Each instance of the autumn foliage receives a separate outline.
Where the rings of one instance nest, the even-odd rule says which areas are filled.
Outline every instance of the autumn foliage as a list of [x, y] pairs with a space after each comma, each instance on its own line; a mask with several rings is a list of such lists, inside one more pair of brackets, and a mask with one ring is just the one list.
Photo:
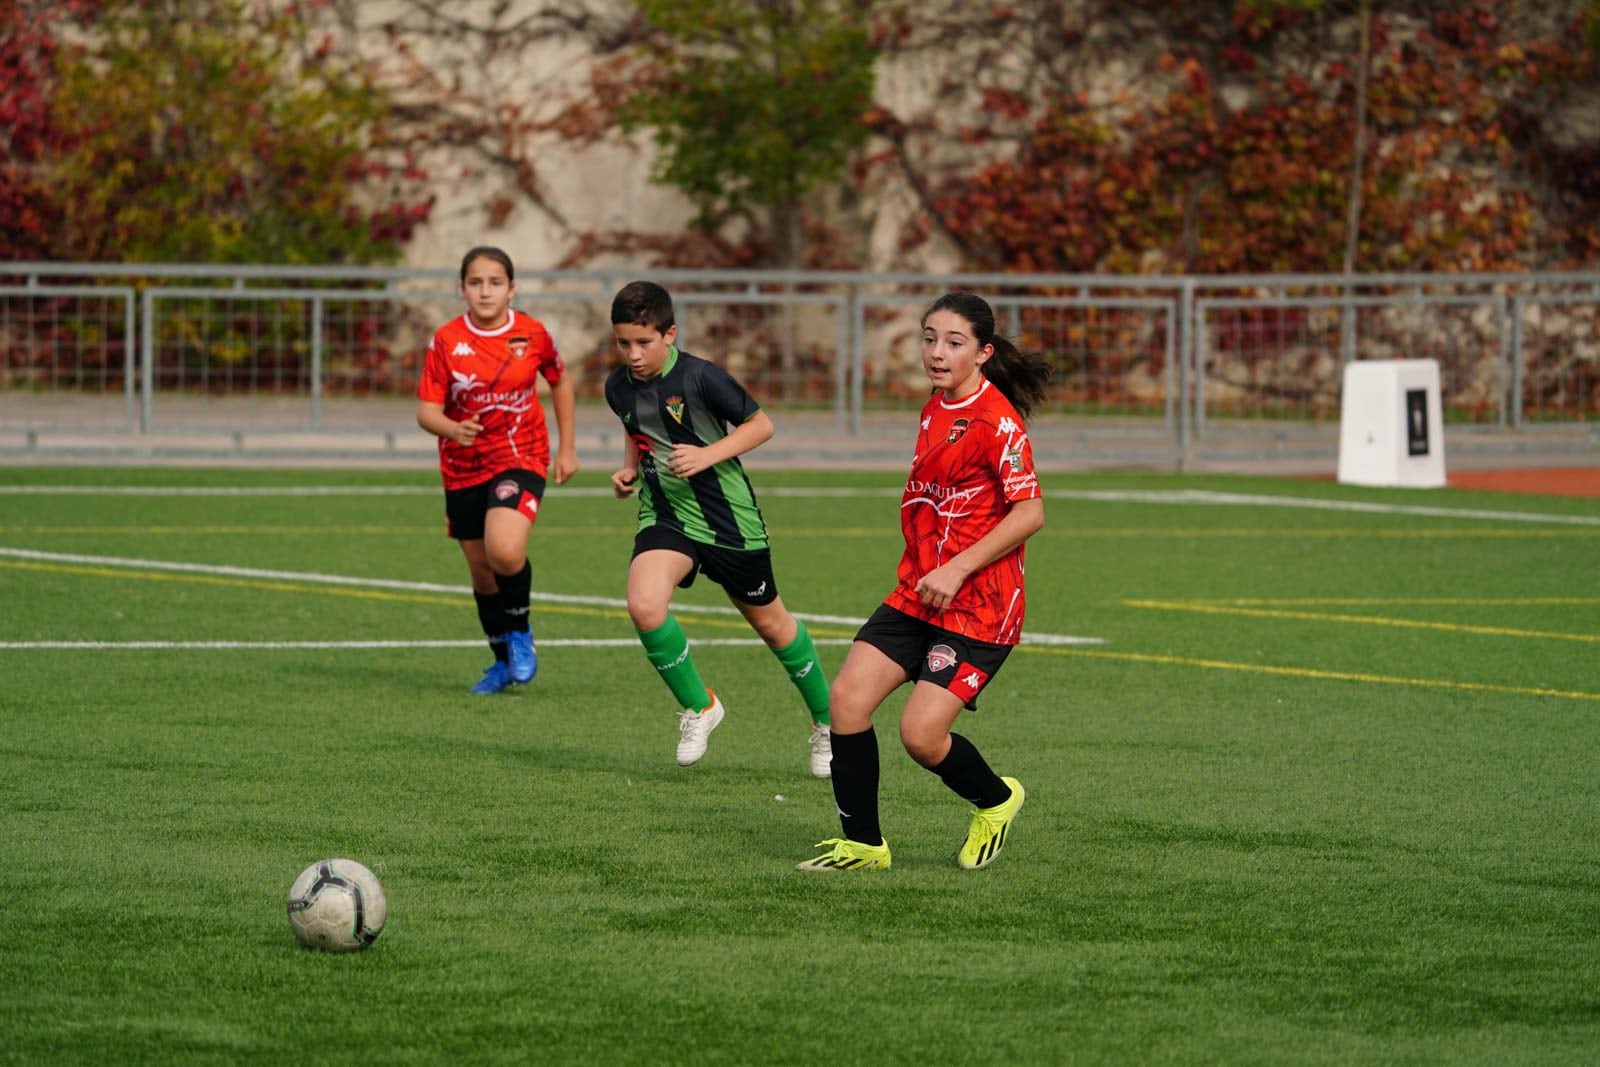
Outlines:
[[[946, 235], [971, 267], [1025, 271], [1184, 273], [1335, 271], [1341, 266], [1352, 177], [1357, 66], [1351, 17], [1320, 4], [1146, 2], [1090, 5], [1080, 22], [1047, 3], [1082, 61], [1076, 69], [1014, 43], [1038, 39], [1038, 12], [999, 5], [988, 13], [995, 40], [1014, 42], [1007, 63], [976, 63], [970, 85], [946, 84], [930, 109], [903, 116], [881, 108], [868, 117], [887, 143], [861, 171], [866, 178], [901, 177], [920, 193], [921, 213], [906, 235], [908, 252], [930, 234]], [[1600, 145], [1561, 145], [1546, 119], [1580, 92], [1600, 85], [1594, 55], [1570, 35], [1511, 23], [1490, 3], [1435, 5], [1377, 3], [1374, 10], [1356, 269], [1366, 272], [1542, 269], [1595, 264], [1600, 248], [1600, 182], [1594, 178]], [[910, 53], [937, 44], [924, 20], [881, 22], [884, 47]], [[1119, 45], [1122, 83], [1079, 85], [1074, 73]]]
[[0, 253], [12, 258], [139, 262], [370, 263], [392, 261], [431, 209], [425, 175], [406, 148], [386, 139], [387, 101], [358, 66], [338, 62], [310, 27], [316, 3], [277, 7], [227, 0], [181, 3], [116, 0], [60, 6], [0, 0], [0, 18], [10, 22], [2, 58], [10, 77], [0, 95], [0, 130], [12, 146], [0, 183]]

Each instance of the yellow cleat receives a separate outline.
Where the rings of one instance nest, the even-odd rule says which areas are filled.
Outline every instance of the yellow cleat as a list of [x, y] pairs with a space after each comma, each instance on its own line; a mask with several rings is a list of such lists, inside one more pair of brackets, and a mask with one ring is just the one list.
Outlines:
[[968, 834], [958, 854], [958, 864], [964, 869], [981, 869], [998, 857], [1006, 842], [1010, 825], [1025, 801], [1026, 793], [1021, 783], [1016, 778], [1002, 777], [1002, 781], [1011, 788], [1011, 797], [996, 807], [974, 810]]
[[844, 839], [829, 839], [818, 843], [817, 847], [826, 847], [829, 851], [795, 866], [799, 871], [818, 871], [888, 869], [891, 865], [891, 856], [887, 842], [875, 846]]

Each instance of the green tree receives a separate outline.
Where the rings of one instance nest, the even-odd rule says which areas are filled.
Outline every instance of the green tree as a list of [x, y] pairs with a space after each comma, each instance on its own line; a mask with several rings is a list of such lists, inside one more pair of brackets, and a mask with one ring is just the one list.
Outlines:
[[430, 208], [421, 172], [410, 166], [402, 150], [384, 144], [385, 98], [355, 65], [335, 61], [326, 42], [315, 42], [300, 5], [250, 7], [241, 0], [126, 0], [109, 4], [84, 26], [86, 46], [58, 56], [52, 115], [64, 132], [60, 151], [50, 160], [50, 183], [64, 216], [60, 256], [83, 260], [309, 263], [367, 263], [391, 261]]
[[698, 226], [711, 231], [733, 218], [743, 218], [764, 239], [772, 266], [799, 266], [804, 199], [808, 191], [841, 177], [852, 153], [868, 135], [861, 119], [872, 101], [875, 52], [857, 4], [831, 0], [637, 0], [649, 32], [633, 54], [635, 88], [619, 109], [624, 132], [651, 130], [659, 153], [653, 178], [684, 191], [699, 207]]

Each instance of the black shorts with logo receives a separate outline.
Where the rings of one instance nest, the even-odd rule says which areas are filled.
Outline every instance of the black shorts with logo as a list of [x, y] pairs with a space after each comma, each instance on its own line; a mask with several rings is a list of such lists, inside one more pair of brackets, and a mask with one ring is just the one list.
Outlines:
[[722, 587], [732, 599], [754, 606], [765, 605], [777, 599], [778, 595], [769, 549], [739, 550], [696, 542], [678, 531], [659, 526], [651, 526], [639, 531], [635, 537], [633, 557], [650, 550], [671, 550], [690, 558], [694, 563], [687, 575], [678, 583], [680, 588], [690, 588], [700, 570]]
[[481, 483], [445, 492], [448, 537], [459, 540], [482, 540], [485, 535], [485, 521], [488, 511], [493, 508], [509, 508], [519, 511], [532, 522], [537, 521], [538, 510], [546, 484], [545, 478], [525, 469], [509, 469], [501, 472]]
[[855, 639], [872, 645], [905, 670], [911, 681], [927, 680], [959, 696], [968, 710], [977, 710], [977, 695], [1000, 669], [1014, 646], [982, 642], [942, 629], [882, 603], [855, 635]]

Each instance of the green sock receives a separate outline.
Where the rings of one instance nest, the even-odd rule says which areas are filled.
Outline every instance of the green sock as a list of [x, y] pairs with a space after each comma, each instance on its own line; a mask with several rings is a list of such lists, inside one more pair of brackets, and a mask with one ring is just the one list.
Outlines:
[[814, 722], [821, 725], [829, 725], [829, 685], [819, 660], [812, 640], [803, 622], [797, 619], [797, 634], [794, 641], [784, 648], [773, 650], [801, 695]]
[[663, 625], [651, 631], [637, 631], [648, 658], [683, 708], [697, 710], [707, 708], [711, 703], [711, 698], [705, 687], [690, 655], [686, 639], [674, 617], [669, 613]]

